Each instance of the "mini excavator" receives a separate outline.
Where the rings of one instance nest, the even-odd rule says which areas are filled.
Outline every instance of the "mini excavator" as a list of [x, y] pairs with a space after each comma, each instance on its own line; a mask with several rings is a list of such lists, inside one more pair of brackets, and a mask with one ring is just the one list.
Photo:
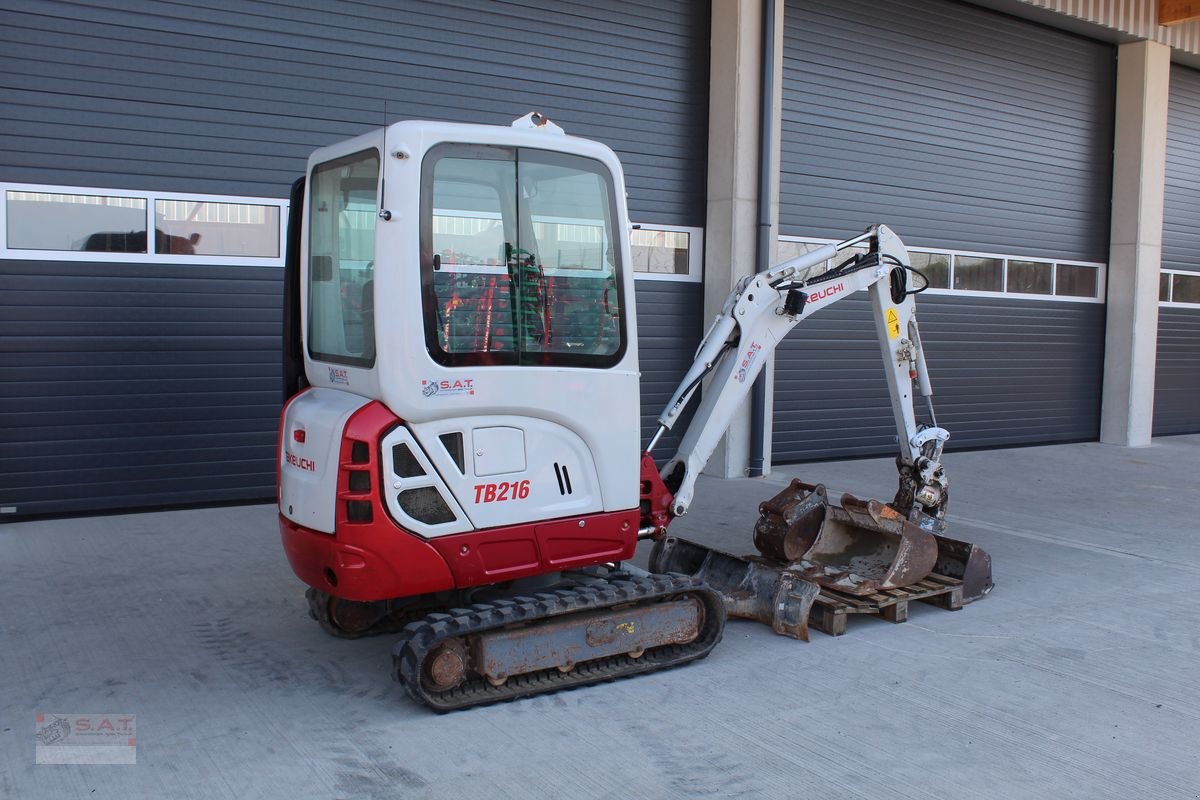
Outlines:
[[[393, 675], [419, 704], [446, 711], [645, 673], [704, 658], [719, 641], [728, 616], [760, 619], [784, 635], [806, 639], [809, 610], [823, 587], [861, 595], [903, 587], [936, 571], [962, 581], [965, 600], [981, 597], [991, 588], [990, 561], [979, 547], [944, 536], [948, 481], [940, 458], [949, 434], [936, 424], [913, 298], [925, 285], [897, 235], [881, 224], [740, 281], [705, 336], [647, 447], [641, 447], [638, 347], [625, 186], [619, 160], [604, 144], [571, 136], [537, 113], [502, 127], [407, 120], [316, 151], [291, 193], [284, 299], [284, 405], [279, 428], [279, 525], [289, 565], [306, 585], [309, 611], [325, 630], [342, 638], [394, 633]], [[830, 500], [824, 486], [795, 482], [760, 507], [755, 556], [740, 557], [667, 535], [668, 525], [691, 508], [698, 476], [775, 347], [796, 324], [859, 289], [869, 292], [899, 439], [899, 488], [893, 501]], [[701, 397], [676, 453], [659, 469], [652, 451], [699, 391]], [[649, 573], [628, 563], [642, 539], [654, 539]], [[927, 422], [918, 423], [913, 395], [925, 398]]]

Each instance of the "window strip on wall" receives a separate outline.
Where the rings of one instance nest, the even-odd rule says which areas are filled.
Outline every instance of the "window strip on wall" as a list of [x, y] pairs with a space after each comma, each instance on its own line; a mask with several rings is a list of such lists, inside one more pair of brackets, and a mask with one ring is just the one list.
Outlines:
[[1160, 274], [1159, 293], [1160, 306], [1194, 307], [1200, 306], [1200, 271], [1196, 273], [1172, 270], [1162, 270]]
[[[1106, 265], [1100, 263], [1044, 259], [1022, 256], [916, 247], [908, 247], [911, 265], [927, 277], [931, 294], [940, 294], [1079, 302], [1104, 302]], [[782, 262], [838, 240], [788, 236], [779, 238], [778, 261]], [[865, 247], [845, 249], [836, 259], [839, 263], [857, 253], [866, 253]]]
[[209, 264], [232, 263], [250, 266], [283, 266], [285, 222], [288, 202], [281, 199], [136, 191], [106, 188], [50, 186], [0, 183], [0, 259], [150, 263]]
[[634, 224], [630, 239], [631, 256], [635, 280], [652, 280], [698, 282], [702, 281], [703, 245], [703, 228], [660, 225]]

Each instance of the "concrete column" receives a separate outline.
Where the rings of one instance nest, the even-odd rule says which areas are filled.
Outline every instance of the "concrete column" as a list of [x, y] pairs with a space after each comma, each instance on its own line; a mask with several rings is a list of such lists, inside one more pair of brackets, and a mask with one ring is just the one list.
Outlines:
[[[740, 278], [755, 272], [757, 229], [759, 147], [761, 110], [762, 0], [713, 0], [711, 26], [710, 99], [704, 280], [704, 312], [706, 329]], [[724, 477], [743, 477], [748, 469], [750, 448], [750, 409], [748, 401], [733, 421], [726, 436], [709, 461], [706, 472]], [[782, 58], [783, 0], [776, 4], [776, 36], [775, 125], [778, 132]], [[779, 147], [777, 134], [770, 167], [776, 178], [771, 196], [773, 229], [777, 230]], [[766, 450], [769, 457], [770, 410], [768, 405], [766, 432], [768, 443]]]
[[1119, 45], [1118, 51], [1110, 253], [1108, 266], [1106, 340], [1100, 441], [1131, 447], [1149, 446], [1151, 437], [1158, 316], [1158, 300], [1162, 234], [1170, 54], [1168, 46], [1146, 40]]

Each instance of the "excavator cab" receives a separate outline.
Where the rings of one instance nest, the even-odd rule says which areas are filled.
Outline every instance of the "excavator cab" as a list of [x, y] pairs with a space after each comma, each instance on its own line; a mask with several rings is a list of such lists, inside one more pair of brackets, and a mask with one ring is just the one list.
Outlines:
[[[566, 135], [546, 119], [529, 115], [506, 127], [404, 121], [312, 154], [292, 251], [295, 331], [301, 340], [290, 372], [303, 375], [307, 390], [290, 398], [282, 419], [280, 506], [285, 543], [295, 571], [318, 591], [345, 599], [373, 602], [618, 560], [630, 556], [636, 543], [640, 430], [638, 366], [624, 188], [619, 163], [607, 146]], [[397, 548], [428, 563], [418, 570], [396, 568]], [[349, 422], [369, 416], [376, 420], [358, 437], [349, 434]], [[554, 519], [570, 519], [570, 536], [547, 525]]]

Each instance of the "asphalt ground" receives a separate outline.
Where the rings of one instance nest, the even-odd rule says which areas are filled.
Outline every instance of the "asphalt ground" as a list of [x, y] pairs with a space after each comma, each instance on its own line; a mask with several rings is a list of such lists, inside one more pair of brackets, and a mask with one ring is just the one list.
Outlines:
[[[758, 622], [730, 621], [723, 641], [706, 660], [662, 673], [441, 716], [419, 708], [389, 678], [391, 637], [348, 641], [330, 639], [308, 618], [300, 584], [286, 566], [271, 505], [15, 522], [0, 529], [0, 798], [687, 798], [696, 796], [770, 798], [1200, 798], [1200, 602], [1200, 527], [1197, 523], [1200, 435], [1157, 439], [1149, 449], [1126, 449], [1092, 443], [950, 454], [950, 535], [981, 544], [993, 557], [996, 590], [956, 613], [915, 602], [904, 625], [860, 617], [841, 638], [814, 632], [810, 644], [777, 636]], [[693, 512], [672, 526], [672, 533], [737, 552], [748, 552], [758, 505], [796, 476], [862, 497], [891, 498], [896, 474], [890, 458], [802, 465], [755, 480], [702, 479]], [[35, 732], [62, 715], [136, 719], [136, 765], [38, 765]]]

